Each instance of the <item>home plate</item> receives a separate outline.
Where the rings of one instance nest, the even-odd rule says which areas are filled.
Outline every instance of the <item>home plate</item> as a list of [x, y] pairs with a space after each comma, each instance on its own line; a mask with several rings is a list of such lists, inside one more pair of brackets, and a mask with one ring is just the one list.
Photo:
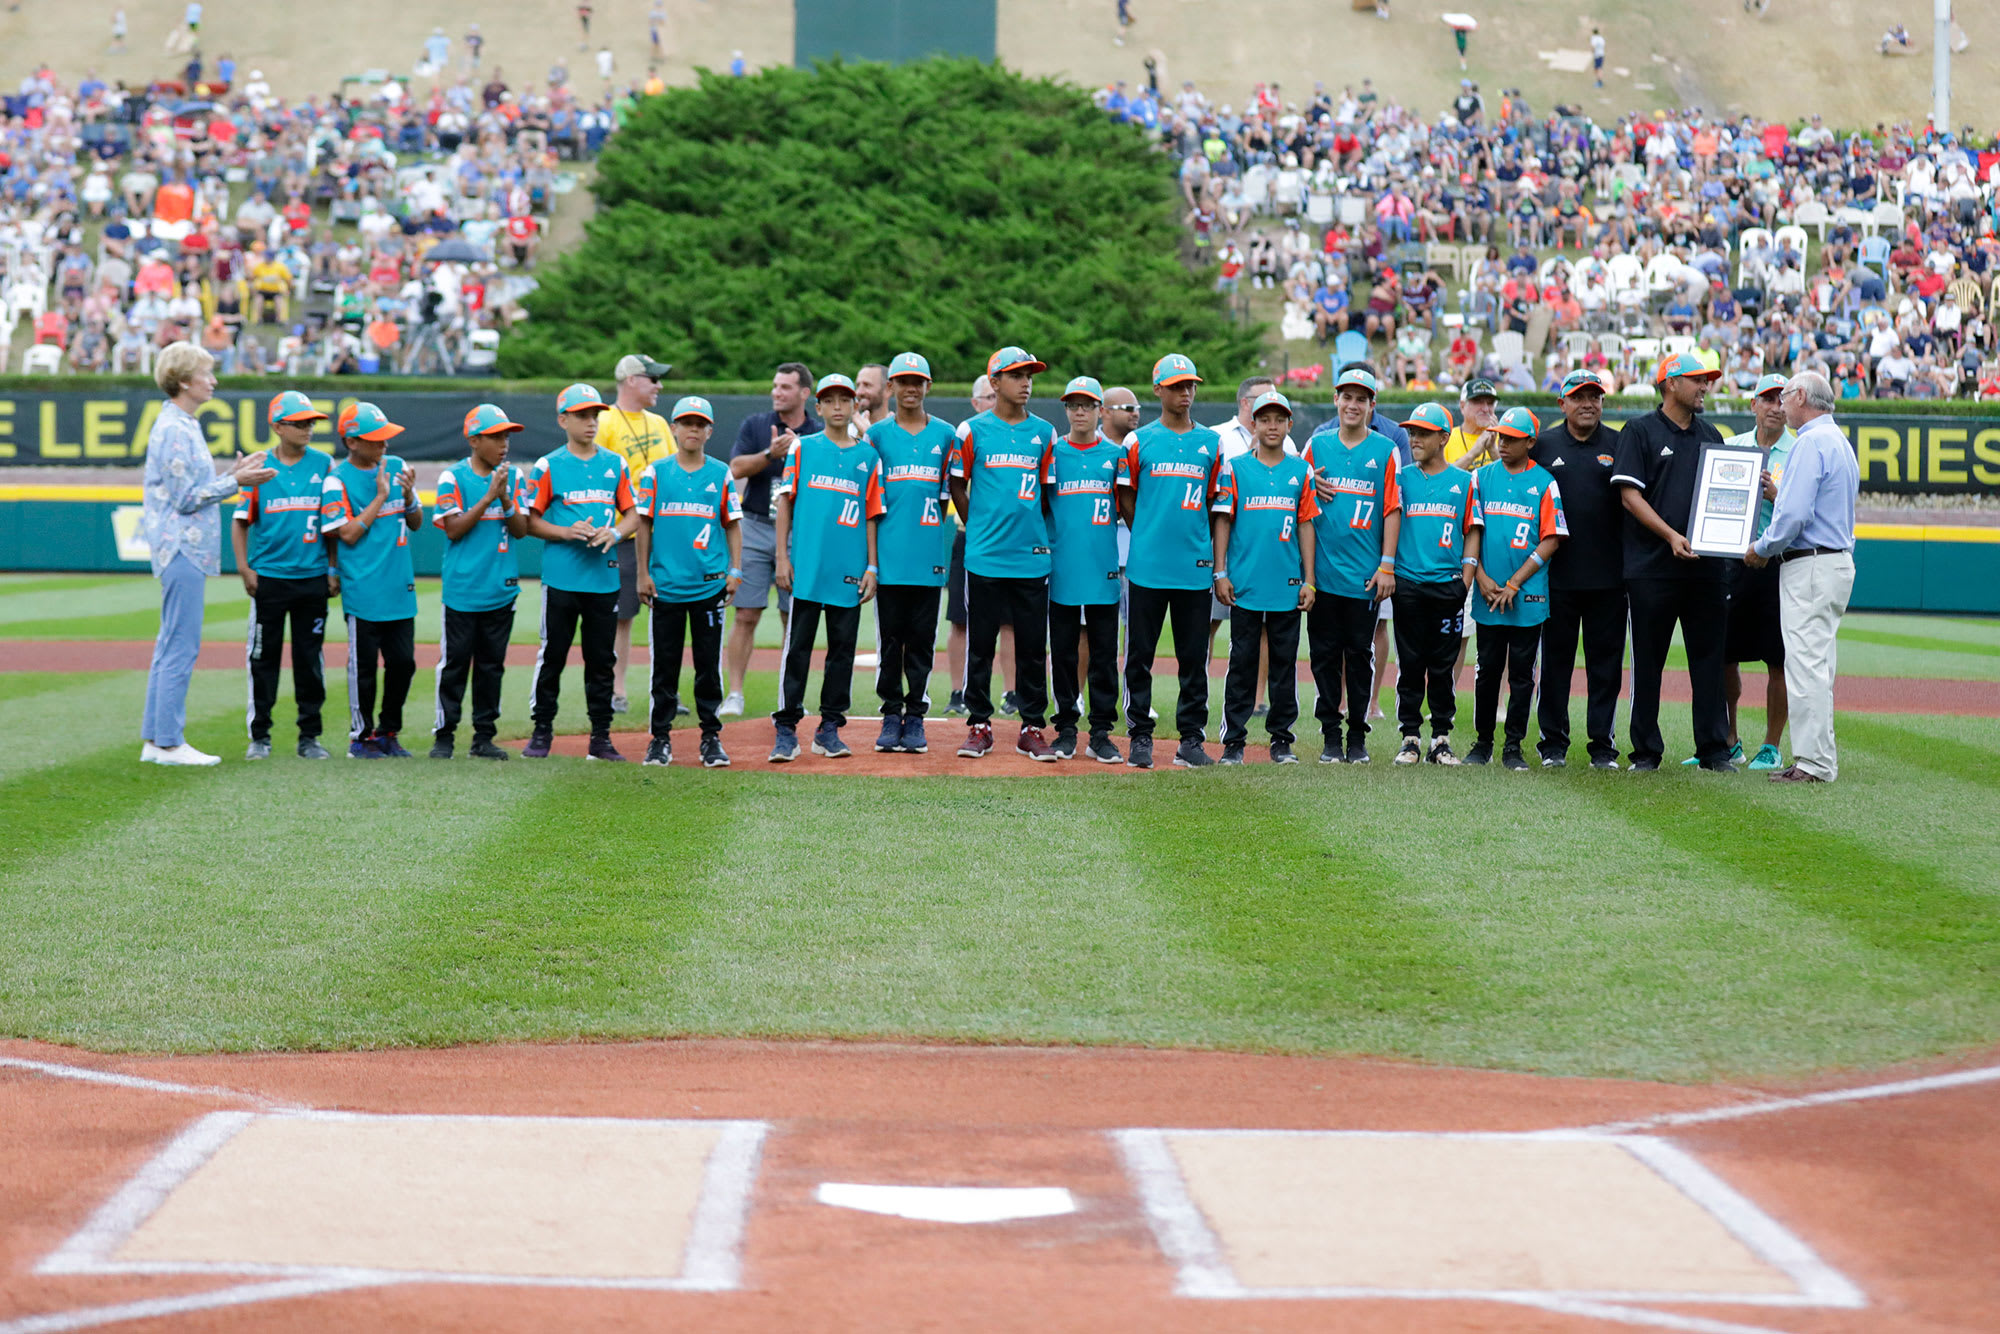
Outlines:
[[1115, 1134], [1161, 1248], [1178, 1264], [1182, 1295], [1214, 1297], [1363, 1297], [1721, 1301], [1774, 1305], [1861, 1305], [1861, 1294], [1793, 1235], [1679, 1149], [1655, 1137], [1574, 1132], [1519, 1134], [1130, 1130]]
[[411, 1279], [711, 1290], [735, 1287], [739, 1271], [737, 1251], [764, 1128], [761, 1122], [580, 1118], [221, 1112], [204, 1117], [167, 1147], [40, 1268], [43, 1273], [347, 1273], [389, 1282]]
[[1075, 1202], [1067, 1188], [928, 1187], [828, 1182], [819, 1185], [815, 1196], [821, 1204], [921, 1221], [962, 1224], [999, 1222], [1063, 1215], [1077, 1211]]

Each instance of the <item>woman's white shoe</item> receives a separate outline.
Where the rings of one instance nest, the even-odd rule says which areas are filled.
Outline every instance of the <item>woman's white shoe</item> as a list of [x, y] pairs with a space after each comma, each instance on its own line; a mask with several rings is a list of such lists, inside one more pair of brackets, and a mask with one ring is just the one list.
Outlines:
[[188, 744], [184, 743], [177, 747], [160, 749], [159, 753], [153, 762], [165, 765], [202, 767], [219, 765], [221, 761], [219, 756], [202, 752]]

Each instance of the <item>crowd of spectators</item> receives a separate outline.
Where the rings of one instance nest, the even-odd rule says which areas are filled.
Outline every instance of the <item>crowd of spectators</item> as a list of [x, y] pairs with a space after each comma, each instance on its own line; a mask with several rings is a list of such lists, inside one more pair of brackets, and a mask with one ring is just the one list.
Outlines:
[[516, 90], [498, 68], [441, 71], [422, 96], [398, 78], [343, 84], [339, 93], [289, 101], [226, 55], [207, 66], [196, 51], [181, 78], [135, 89], [87, 75], [72, 87], [44, 67], [23, 80], [0, 115], [0, 336], [8, 370], [142, 371], [157, 349], [190, 337], [212, 352], [222, 373], [424, 370], [489, 361], [501, 327], [518, 316], [552, 203], [574, 180], [564, 164], [593, 156], [635, 107], [635, 92], [582, 99], [560, 62], [542, 85]]
[[1241, 107], [1216, 103], [1190, 82], [1174, 93], [1115, 85], [1097, 94], [1106, 113], [1141, 127], [1177, 160], [1193, 249], [1218, 263], [1222, 288], [1281, 290], [1284, 337], [1326, 343], [1359, 336], [1387, 367], [1398, 383], [1428, 389], [1485, 377], [1523, 390], [1555, 384], [1585, 364], [1645, 393], [1661, 353], [1694, 349], [1745, 393], [1765, 371], [1820, 370], [1845, 397], [2000, 397], [1993, 308], [2000, 295], [2000, 243], [1994, 236], [2000, 144], [1900, 125], [1837, 134], [1816, 115], [1796, 124], [1705, 116], [1699, 109], [1624, 116], [1600, 125], [1571, 106], [1540, 114], [1514, 89], [1489, 99], [1471, 82], [1432, 120], [1385, 99], [1364, 79], [1358, 89], [1317, 86], [1303, 105], [1260, 83]]

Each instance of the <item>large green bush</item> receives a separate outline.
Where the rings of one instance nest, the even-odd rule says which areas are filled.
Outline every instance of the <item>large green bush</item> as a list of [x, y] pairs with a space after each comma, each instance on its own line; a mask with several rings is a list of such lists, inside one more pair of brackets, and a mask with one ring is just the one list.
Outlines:
[[1140, 131], [1110, 122], [1076, 89], [967, 59], [897, 65], [836, 63], [805, 71], [778, 67], [744, 79], [705, 74], [698, 86], [650, 98], [604, 151], [595, 187], [598, 207], [582, 247], [545, 267], [528, 324], [502, 343], [501, 370], [510, 377], [596, 373], [623, 352], [641, 348], [695, 379], [760, 379], [786, 359], [844, 371], [909, 348], [927, 355], [939, 380], [969, 381], [998, 346], [1018, 343], [1050, 363], [1054, 374], [1134, 381], [1168, 350], [1191, 354], [1211, 381], [1232, 378], [1258, 362], [1260, 331], [1235, 325], [1213, 291], [1213, 273], [1187, 270], [1171, 161], [1149, 150]]

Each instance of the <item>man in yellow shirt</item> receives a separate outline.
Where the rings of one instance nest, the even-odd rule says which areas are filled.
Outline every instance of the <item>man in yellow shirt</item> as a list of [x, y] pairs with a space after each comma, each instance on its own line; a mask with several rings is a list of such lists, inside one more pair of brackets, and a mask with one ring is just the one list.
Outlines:
[[[1443, 449], [1443, 457], [1446, 462], [1470, 470], [1497, 459], [1497, 455], [1482, 451], [1481, 436], [1493, 429], [1497, 421], [1497, 390], [1490, 380], [1475, 377], [1465, 383], [1460, 391], [1461, 425], [1452, 430]], [[1476, 455], [1472, 462], [1460, 462], [1466, 455]]]
[[[614, 367], [617, 390], [611, 409], [600, 414], [596, 444], [622, 455], [635, 486], [653, 463], [676, 452], [676, 445], [667, 422], [650, 410], [659, 397], [660, 382], [672, 367], [641, 354], [627, 354]], [[631, 655], [632, 626], [638, 612], [636, 547], [629, 535], [617, 547], [620, 574], [612, 706], [614, 714], [627, 711], [626, 675]]]
[[275, 322], [283, 326], [287, 321], [290, 295], [294, 281], [291, 271], [274, 253], [260, 251], [250, 264], [251, 297], [251, 319], [253, 323], [264, 323], [268, 303], [276, 302]]

